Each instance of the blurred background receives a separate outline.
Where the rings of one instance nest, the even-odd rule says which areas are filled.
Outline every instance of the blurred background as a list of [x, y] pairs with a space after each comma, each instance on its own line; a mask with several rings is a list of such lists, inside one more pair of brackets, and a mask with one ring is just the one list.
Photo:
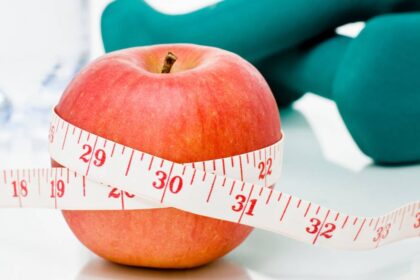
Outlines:
[[[50, 114], [53, 107], [58, 101], [65, 87], [76, 73], [88, 62], [105, 53], [100, 32], [100, 18], [103, 10], [110, 0], [66, 0], [62, 1], [46, 0], [32, 1], [18, 0], [16, 1], [0, 1], [0, 153], [5, 160], [3, 166], [12, 167], [33, 166], [46, 153], [45, 136], [47, 132]], [[182, 13], [194, 10], [216, 2], [209, 0], [194, 1], [190, 0], [181, 0], [176, 2], [164, 0], [152, 0], [147, 2], [164, 12], [175, 13]], [[20, 154], [26, 155], [20, 160], [16, 160]]]

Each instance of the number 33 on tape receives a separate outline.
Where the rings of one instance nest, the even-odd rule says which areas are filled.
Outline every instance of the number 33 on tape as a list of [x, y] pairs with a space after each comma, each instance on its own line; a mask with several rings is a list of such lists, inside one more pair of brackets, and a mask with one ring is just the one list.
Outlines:
[[352, 250], [371, 249], [385, 244], [420, 235], [420, 201], [410, 203], [382, 216], [376, 217], [366, 217], [350, 216], [339, 212], [273, 189], [280, 176], [281, 167], [283, 139], [265, 148], [247, 153], [219, 159], [183, 164], [175, 163], [122, 145], [90, 133], [72, 125], [53, 113], [49, 136], [49, 149], [51, 157], [66, 168], [50, 168], [10, 170], [3, 170], [0, 182], [0, 207], [38, 207], [77, 210], [107, 209], [111, 210], [174, 207], [197, 214], [243, 224], [267, 230], [312, 244], [317, 244], [327, 247]]

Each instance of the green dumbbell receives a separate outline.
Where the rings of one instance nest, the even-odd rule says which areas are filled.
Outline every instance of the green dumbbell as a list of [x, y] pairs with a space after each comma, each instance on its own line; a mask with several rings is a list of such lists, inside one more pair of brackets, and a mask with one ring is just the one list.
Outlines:
[[348, 22], [366, 19], [375, 15], [384, 13], [405, 5], [412, 0], [328, 0], [318, 1], [296, 0], [292, 1], [266, 0], [253, 1], [245, 0], [226, 0], [209, 7], [191, 13], [180, 15], [169, 15], [158, 12], [142, 1], [136, 0], [117, 0], [108, 5], [103, 13], [101, 21], [102, 35], [106, 52], [130, 47], [163, 43], [193, 43], [214, 46], [229, 50], [238, 54], [251, 62], [255, 62], [265, 57], [294, 46], [326, 31]]
[[278, 99], [288, 96], [299, 96], [306, 92], [314, 92], [335, 101], [342, 117], [353, 138], [363, 152], [379, 163], [390, 164], [399, 164], [420, 161], [420, 12], [379, 16], [367, 22], [365, 27], [355, 39], [339, 36], [332, 37], [314, 46], [306, 46], [269, 58], [257, 65], [263, 72]]

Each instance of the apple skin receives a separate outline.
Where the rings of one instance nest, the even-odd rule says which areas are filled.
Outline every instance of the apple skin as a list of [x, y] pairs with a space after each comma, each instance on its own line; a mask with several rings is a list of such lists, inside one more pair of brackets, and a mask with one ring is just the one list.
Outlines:
[[[56, 108], [56, 112], [70, 123], [90, 132], [141, 151], [179, 163], [208, 160], [241, 154], [268, 146], [281, 139], [280, 120], [276, 102], [267, 83], [259, 72], [249, 63], [235, 54], [216, 48], [187, 44], [174, 44], [134, 48], [110, 53], [97, 59], [80, 72], [68, 86]], [[161, 268], [189, 268], [205, 264], [226, 254], [240, 244], [253, 231], [251, 227], [189, 213], [173, 208], [156, 209], [104, 211], [63, 211], [64, 218], [75, 235], [87, 248], [105, 259], [121, 264]], [[178, 58], [169, 74], [159, 74], [163, 61], [168, 51], [173, 52]], [[52, 161], [53, 166], [61, 166], [56, 162]]]

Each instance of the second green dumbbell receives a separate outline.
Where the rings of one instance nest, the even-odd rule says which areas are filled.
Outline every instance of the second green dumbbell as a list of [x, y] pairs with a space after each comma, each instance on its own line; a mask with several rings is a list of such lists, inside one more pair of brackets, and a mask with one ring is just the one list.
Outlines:
[[366, 26], [355, 39], [338, 36], [328, 39], [312, 47], [304, 47], [268, 59], [257, 65], [262, 71], [277, 98], [281, 99], [285, 96], [299, 96], [306, 92], [313, 92], [334, 100], [350, 133], [362, 151], [379, 163], [390, 164], [400, 164], [420, 161], [420, 13], [403, 13], [378, 17], [367, 22]]

